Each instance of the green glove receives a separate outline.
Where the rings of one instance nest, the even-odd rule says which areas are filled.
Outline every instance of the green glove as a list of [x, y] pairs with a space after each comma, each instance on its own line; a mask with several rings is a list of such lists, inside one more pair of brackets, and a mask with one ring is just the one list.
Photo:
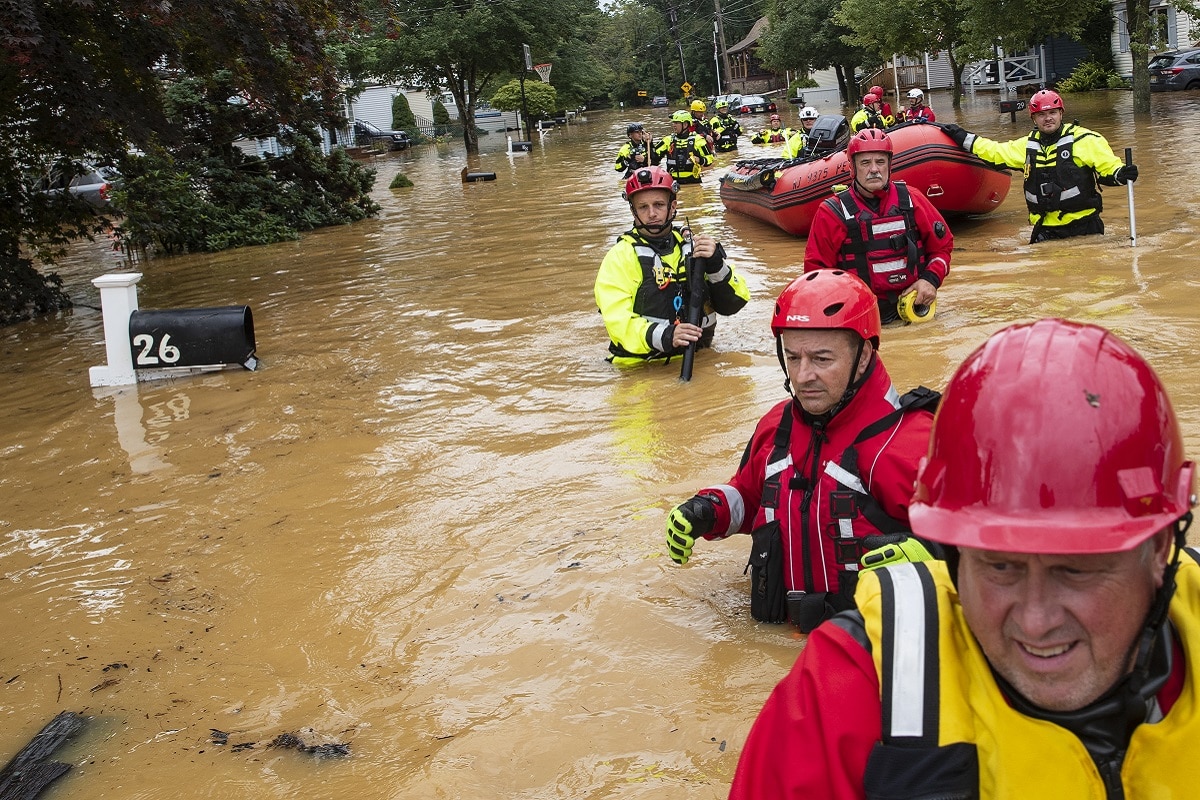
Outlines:
[[711, 532], [716, 520], [715, 509], [711, 500], [705, 497], [695, 496], [672, 509], [668, 516], [666, 526], [666, 541], [668, 550], [672, 560], [681, 565], [686, 564], [692, 552], [696, 539]]
[[892, 564], [898, 563], [934, 560], [933, 556], [919, 540], [913, 537], [905, 535], [884, 537], [866, 537], [864, 543], [869, 547], [873, 544], [872, 539], [892, 539], [889, 543], [871, 549], [861, 557], [860, 562], [863, 571], [868, 571]]

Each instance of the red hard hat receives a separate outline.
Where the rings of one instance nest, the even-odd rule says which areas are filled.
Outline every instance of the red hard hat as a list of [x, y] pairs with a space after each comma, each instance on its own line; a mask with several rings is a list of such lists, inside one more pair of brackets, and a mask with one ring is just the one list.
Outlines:
[[894, 152], [891, 140], [884, 131], [874, 128], [865, 128], [856, 133], [850, 140], [846, 150], [847, 156], [852, 162], [856, 154], [866, 152], [884, 152], [890, 155]]
[[909, 512], [912, 529], [917, 535], [945, 544], [1011, 552], [1062, 554], [1106, 553], [1129, 550], [1188, 513], [1193, 501], [1193, 462], [1185, 461], [1180, 430], [1164, 387], [1149, 365], [1130, 347], [1103, 328], [1054, 319], [1004, 328], [968, 357], [949, 381], [934, 423], [929, 452], [919, 467], [915, 496]]
[[805, 273], [794, 279], [781, 293], [776, 303], [771, 325], [772, 332], [777, 338], [784, 329], [844, 329], [854, 331], [861, 337], [870, 341], [878, 349], [881, 326], [878, 302], [869, 287], [857, 276], [841, 270], [821, 269]]
[[1029, 104], [1029, 108], [1031, 116], [1035, 113], [1050, 109], [1063, 109], [1064, 107], [1061, 96], [1057, 93], [1051, 90], [1042, 89], [1035, 93], [1031, 98]]
[[769, 117], [770, 121], [780, 121], [781, 117], [777, 114], [773, 114]]
[[872, 92], [865, 95], [864, 96], [862, 101], [864, 105], [869, 105], [880, 101], [880, 96]]
[[882, 86], [874, 85], [869, 88], [869, 92], [875, 95], [879, 98], [882, 98], [884, 96], [885, 92]]
[[673, 198], [678, 192], [678, 183], [664, 168], [657, 166], [652, 166], [636, 170], [627, 181], [622, 195], [623, 199], [630, 200], [637, 192], [649, 189], [664, 189], [669, 190]]

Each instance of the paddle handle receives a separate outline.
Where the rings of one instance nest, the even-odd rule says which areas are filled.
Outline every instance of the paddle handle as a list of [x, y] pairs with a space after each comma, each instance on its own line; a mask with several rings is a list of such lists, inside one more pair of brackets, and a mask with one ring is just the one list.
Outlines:
[[[1130, 236], [1131, 246], [1136, 246], [1136, 222], [1133, 192], [1133, 184], [1131, 180], [1127, 184], [1130, 228]], [[1125, 166], [1132, 166], [1132, 149], [1128, 147], [1125, 150]]]

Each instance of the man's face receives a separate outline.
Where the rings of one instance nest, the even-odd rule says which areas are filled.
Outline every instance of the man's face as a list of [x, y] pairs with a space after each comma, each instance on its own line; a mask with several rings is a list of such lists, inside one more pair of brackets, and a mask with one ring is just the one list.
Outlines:
[[1063, 110], [1055, 108], [1036, 112], [1031, 115], [1035, 126], [1039, 131], [1045, 134], [1052, 134], [1059, 130], [1062, 124]]
[[921, 103], [922, 99], [920, 96], [915, 96], [909, 98], [910, 107], [914, 108], [918, 107]]
[[855, 154], [854, 161], [855, 181], [863, 188], [872, 193], [881, 191], [887, 186], [890, 176], [890, 158], [888, 154], [877, 152]]
[[[835, 406], [843, 397], [850, 383], [858, 339], [853, 332], [841, 330], [786, 329], [781, 334], [784, 361], [793, 394], [807, 413], [815, 415], [824, 414]], [[870, 359], [871, 343], [865, 343], [855, 377], [860, 378], [865, 372]]]
[[1163, 531], [1135, 550], [1118, 553], [1079, 555], [1022, 554], [962, 548], [958, 576], [958, 589], [965, 619], [992, 667], [1029, 701], [1049, 711], [1071, 711], [1081, 709], [1108, 691], [1131, 667], [1131, 646], [1138, 635], [1160, 584], [1170, 548], [1170, 531]]
[[778, 130], [781, 126], [781, 120], [777, 119], [772, 119], [770, 122], [770, 127], [775, 130]]
[[672, 121], [673, 131], [676, 136], [681, 135], [686, 132], [689, 126], [685, 123], [677, 121]]
[[815, 119], [804, 119], [800, 122], [805, 132], [811, 131], [816, 121]]
[[640, 130], [635, 130], [630, 133], [630, 138], [632, 142], [636, 143], [641, 143], [643, 139], [644, 131]]
[[724, 117], [729, 115], [729, 108], [724, 106], [717, 108], [717, 115]]
[[631, 207], [635, 220], [635, 226], [639, 228], [646, 226], [659, 226], [664, 225], [669, 221], [675, 202], [670, 191], [666, 189], [645, 189], [634, 194], [630, 202]]

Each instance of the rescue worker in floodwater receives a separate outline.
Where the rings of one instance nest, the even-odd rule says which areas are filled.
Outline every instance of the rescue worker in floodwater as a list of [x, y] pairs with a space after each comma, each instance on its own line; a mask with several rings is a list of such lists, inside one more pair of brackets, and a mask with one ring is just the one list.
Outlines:
[[986, 162], [1015, 169], [1024, 168], [1024, 190], [1032, 229], [1030, 243], [1105, 232], [1101, 218], [1102, 200], [1097, 184], [1116, 186], [1134, 182], [1138, 176], [1137, 165], [1122, 163], [1102, 135], [1073, 123], [1063, 123], [1064, 105], [1059, 93], [1043, 89], [1033, 95], [1028, 104], [1035, 130], [1025, 136], [1003, 143], [972, 133], [955, 124], [944, 125], [943, 130], [960, 146]]
[[925, 560], [931, 555], [908, 531], [907, 508], [921, 455], [926, 451], [936, 393], [922, 388], [902, 396], [896, 391], [879, 355], [881, 326], [876, 300], [865, 284], [850, 272], [823, 269], [796, 277], [777, 298], [771, 327], [789, 398], [777, 404], [759, 421], [737, 471], [726, 483], [708, 487], [670, 511], [666, 525], [666, 545], [673, 561], [686, 565], [698, 539], [723, 539], [737, 533], [751, 533], [751, 614], [756, 620], [772, 623], [790, 622], [806, 633], [836, 612], [850, 608], [861, 559], [881, 549], [874, 540], [886, 535], [898, 558]]
[[703, 168], [712, 164], [715, 159], [703, 135], [692, 132], [691, 128], [693, 119], [688, 111], [680, 110], [673, 113], [671, 121], [673, 132], [661, 140], [658, 145], [651, 149], [651, 162], [655, 165], [662, 164], [671, 177], [681, 184], [701, 183]]
[[639, 123], [630, 123], [627, 127], [628, 140], [621, 147], [614, 162], [614, 170], [623, 172], [623, 178], [627, 179], [635, 169], [647, 165], [649, 160], [649, 150], [653, 145], [646, 133], [643, 125]]
[[853, 176], [852, 185], [822, 202], [815, 213], [805, 249], [804, 270], [843, 269], [858, 275], [877, 297], [882, 321], [922, 322], [932, 318], [938, 291], [949, 271], [954, 238], [942, 215], [919, 191], [889, 177], [893, 147], [888, 134], [868, 127], [852, 136], [846, 150]]
[[[682, 354], [693, 341], [701, 348], [712, 346], [718, 315], [733, 315], [742, 309], [749, 300], [749, 289], [720, 244], [707, 234], [692, 234], [673, 225], [678, 209], [678, 183], [661, 167], [638, 168], [626, 183], [623, 197], [628, 201], [634, 222], [633, 229], [621, 235], [603, 259], [594, 284], [594, 296], [610, 338], [610, 362], [621, 367], [653, 361], [664, 362]], [[705, 295], [704, 315], [699, 326], [685, 322], [689, 292], [687, 265], [692, 258], [703, 259]]]

